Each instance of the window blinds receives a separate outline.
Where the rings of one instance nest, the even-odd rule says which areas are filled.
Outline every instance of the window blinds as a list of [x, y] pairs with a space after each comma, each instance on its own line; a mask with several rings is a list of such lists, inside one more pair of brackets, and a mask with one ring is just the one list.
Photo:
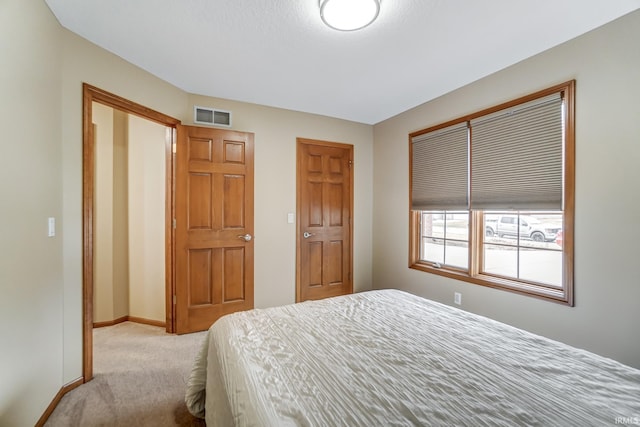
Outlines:
[[559, 93], [555, 94], [472, 120], [471, 127], [471, 208], [478, 210], [561, 210], [563, 191], [563, 143], [562, 100]]
[[564, 133], [562, 92], [540, 98], [445, 128], [412, 137], [411, 205], [413, 210], [550, 210], [563, 210], [563, 193]]
[[468, 131], [466, 122], [435, 131], [412, 137], [412, 185], [411, 204], [413, 210], [465, 210], [469, 209], [468, 200]]

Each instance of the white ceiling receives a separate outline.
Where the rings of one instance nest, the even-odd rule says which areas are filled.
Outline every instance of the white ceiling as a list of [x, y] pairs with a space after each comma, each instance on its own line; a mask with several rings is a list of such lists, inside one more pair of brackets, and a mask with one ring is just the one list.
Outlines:
[[324, 115], [370, 124], [374, 124], [591, 30], [640, 7], [640, 0], [383, 0], [378, 20], [365, 29], [354, 32], [340, 32], [326, 27], [320, 19], [317, 0], [45, 0], [63, 26], [111, 52], [188, 92]]

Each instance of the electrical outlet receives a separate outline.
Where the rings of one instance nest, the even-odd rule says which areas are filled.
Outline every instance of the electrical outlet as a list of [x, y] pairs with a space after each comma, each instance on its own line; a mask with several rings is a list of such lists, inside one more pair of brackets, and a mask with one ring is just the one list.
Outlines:
[[461, 305], [462, 298], [461, 293], [457, 292], [454, 292], [454, 303], [457, 305]]

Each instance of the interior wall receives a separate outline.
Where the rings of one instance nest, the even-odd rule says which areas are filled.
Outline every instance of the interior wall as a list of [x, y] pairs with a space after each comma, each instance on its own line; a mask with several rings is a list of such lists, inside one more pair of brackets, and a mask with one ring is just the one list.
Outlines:
[[[129, 140], [128, 135], [128, 114], [121, 111], [112, 109], [113, 117], [113, 142], [112, 146], [113, 168], [113, 203], [112, 207], [113, 215], [113, 227], [112, 231], [113, 249], [112, 257], [113, 263], [113, 316], [110, 320], [119, 319], [130, 314], [130, 304], [129, 291], [131, 283], [129, 279], [129, 268], [131, 264], [129, 246], [129, 212], [131, 208], [128, 197], [130, 182], [128, 167], [129, 162], [128, 155]], [[94, 256], [94, 262], [98, 259]]]
[[166, 139], [165, 126], [128, 114], [128, 195], [129, 275], [129, 315], [143, 319], [164, 322], [166, 318], [165, 307], [165, 190]]
[[101, 104], [93, 103], [93, 108], [95, 163], [95, 172], [94, 189], [95, 193], [94, 210], [94, 293], [94, 322], [102, 322], [114, 320], [114, 280], [113, 275], [114, 271], [113, 260], [114, 249], [113, 238], [113, 200], [114, 196], [113, 185], [114, 170], [113, 153], [113, 124], [114, 118], [112, 109]]
[[64, 368], [61, 385], [82, 377], [82, 189], [82, 84], [85, 82], [181, 120], [187, 104], [187, 93], [157, 78], [99, 47], [60, 27], [62, 62], [62, 83], [57, 85], [62, 99], [56, 107], [61, 113], [62, 153], [63, 210], [64, 290], [62, 305], [64, 306]]
[[[60, 103], [61, 60], [61, 37], [59, 25], [43, 1], [37, 0], [2, 0], [0, 5], [0, 121], [3, 131], [0, 165], [0, 219], [0, 237], [0, 336], [2, 340], [0, 355], [0, 426], [21, 426], [34, 425], [61, 387], [63, 352], [63, 250], [64, 224], [62, 218], [62, 171]], [[56, 219], [56, 236], [48, 237], [48, 217]]]
[[94, 102], [92, 108], [95, 127], [94, 276], [94, 323], [110, 322], [128, 316], [161, 322], [165, 322], [165, 222], [165, 127], [155, 123]]
[[296, 213], [296, 137], [344, 143], [354, 145], [354, 208], [353, 283], [355, 292], [371, 289], [372, 281], [372, 205], [373, 201], [372, 170], [373, 153], [372, 148], [373, 126], [311, 114], [191, 94], [184, 116], [183, 124], [193, 124], [193, 105], [232, 111], [233, 130], [253, 132], [255, 136], [255, 280], [254, 288], [255, 306], [259, 308], [286, 304], [295, 302], [296, 225], [287, 223], [287, 213]]
[[[640, 10], [573, 40], [378, 124], [374, 128], [374, 245], [373, 259], [375, 288], [398, 288], [452, 305], [454, 292], [462, 293], [463, 309], [481, 314], [554, 339], [610, 357], [640, 369], [640, 342], [637, 338], [637, 326], [640, 322], [637, 247], [640, 236], [640, 201], [636, 187], [640, 179], [640, 102], [640, 84], [637, 76], [640, 65]], [[572, 79], [577, 81], [576, 114], [575, 308], [408, 269], [408, 133], [466, 115]]]

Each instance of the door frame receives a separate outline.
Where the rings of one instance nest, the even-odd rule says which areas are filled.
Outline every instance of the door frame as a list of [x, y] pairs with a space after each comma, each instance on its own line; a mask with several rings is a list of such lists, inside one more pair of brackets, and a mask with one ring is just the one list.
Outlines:
[[95, 159], [94, 134], [92, 116], [92, 103], [96, 102], [113, 108], [157, 123], [172, 129], [172, 137], [165, 142], [166, 161], [165, 204], [165, 270], [166, 304], [166, 331], [173, 334], [175, 327], [175, 317], [173, 299], [175, 285], [174, 274], [174, 241], [172, 220], [174, 213], [174, 165], [175, 161], [172, 146], [176, 136], [176, 127], [181, 121], [83, 82], [83, 146], [82, 169], [83, 184], [82, 193], [82, 233], [83, 237], [82, 272], [82, 301], [83, 361], [83, 382], [89, 382], [93, 377], [93, 296], [94, 292], [93, 273], [94, 251], [94, 212], [95, 190], [94, 186], [95, 172]]
[[301, 145], [312, 145], [337, 148], [349, 150], [350, 157], [349, 172], [349, 185], [350, 189], [349, 206], [350, 217], [349, 220], [349, 240], [350, 248], [349, 252], [350, 274], [350, 288], [349, 293], [353, 293], [354, 274], [353, 273], [353, 249], [354, 221], [353, 222], [354, 207], [354, 145], [350, 144], [310, 139], [298, 137], [296, 140], [296, 291], [295, 299], [296, 303], [301, 302], [301, 271], [300, 267], [301, 249], [301, 223], [300, 219], [301, 209], [301, 193], [302, 189], [301, 182]]

